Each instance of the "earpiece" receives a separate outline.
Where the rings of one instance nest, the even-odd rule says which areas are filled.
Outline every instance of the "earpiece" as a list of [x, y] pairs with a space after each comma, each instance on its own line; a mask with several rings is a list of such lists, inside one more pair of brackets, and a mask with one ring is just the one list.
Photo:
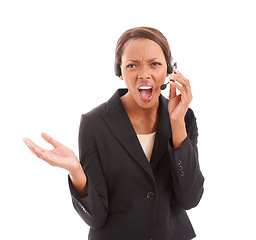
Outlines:
[[167, 64], [167, 70], [168, 74], [172, 74], [174, 72], [174, 68], [177, 68], [177, 62], [174, 62], [174, 60], [172, 56], [171, 55]]
[[[174, 73], [174, 69], [177, 69], [177, 62], [173, 62], [171, 64], [171, 73], [169, 74]], [[167, 85], [168, 84], [169, 84], [169, 82], [165, 84], [162, 84], [160, 88], [162, 90], [166, 89]], [[172, 60], [173, 61], [173, 57]]]
[[116, 76], [120, 77], [122, 75], [121, 71], [120, 64], [119, 64], [115, 62], [114, 65], [114, 69]]
[[[169, 60], [168, 58], [167, 67], [167, 72], [168, 74], [172, 74], [174, 70], [174, 68], [177, 68], [177, 62], [174, 62], [172, 56], [170, 56]], [[120, 77], [122, 75], [121, 71], [120, 64], [119, 65], [116, 61], [114, 64], [114, 69], [116, 76]]]

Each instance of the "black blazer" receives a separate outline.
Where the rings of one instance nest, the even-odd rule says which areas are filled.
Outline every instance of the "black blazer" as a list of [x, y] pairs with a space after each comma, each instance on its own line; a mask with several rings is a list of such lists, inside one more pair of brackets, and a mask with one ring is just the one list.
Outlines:
[[128, 89], [120, 89], [105, 103], [86, 114], [82, 115], [79, 133], [79, 152], [81, 164], [88, 179], [85, 198], [79, 198], [76, 194], [70, 178], [69, 183], [74, 207], [85, 222], [90, 226], [89, 239], [94, 240], [186, 240], [194, 238], [195, 234], [185, 210], [195, 207], [199, 202], [202, 195], [204, 178], [200, 170], [198, 159], [197, 142], [198, 135], [196, 121], [192, 110], [188, 109], [185, 119], [188, 136], [180, 147], [174, 150], [172, 146], [172, 137], [171, 128], [167, 106], [169, 101], [160, 95], [159, 115], [156, 135], [150, 163], [146, 157], [127, 114], [119, 97], [126, 93]]

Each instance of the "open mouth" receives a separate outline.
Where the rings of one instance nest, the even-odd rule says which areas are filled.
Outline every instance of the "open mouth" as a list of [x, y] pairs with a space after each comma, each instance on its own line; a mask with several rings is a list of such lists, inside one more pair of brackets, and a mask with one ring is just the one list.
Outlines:
[[153, 96], [153, 85], [149, 83], [142, 83], [138, 85], [137, 88], [140, 98], [143, 102], [148, 102], [152, 100]]

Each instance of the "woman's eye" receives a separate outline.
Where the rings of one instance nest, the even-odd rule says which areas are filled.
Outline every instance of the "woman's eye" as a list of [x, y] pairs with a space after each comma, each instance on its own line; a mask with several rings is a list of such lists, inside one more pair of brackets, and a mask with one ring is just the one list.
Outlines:
[[133, 68], [137, 66], [134, 64], [130, 64], [125, 67], [129, 68]]
[[150, 65], [155, 66], [157, 66], [162, 65], [162, 64], [158, 62], [154, 62]]

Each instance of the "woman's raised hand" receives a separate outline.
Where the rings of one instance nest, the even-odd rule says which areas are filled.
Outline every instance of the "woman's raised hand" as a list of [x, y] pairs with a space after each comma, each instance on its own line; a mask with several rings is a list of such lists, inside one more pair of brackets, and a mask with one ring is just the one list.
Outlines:
[[52, 137], [45, 133], [42, 133], [42, 135], [43, 139], [47, 141], [49, 143], [55, 148], [51, 150], [47, 150], [42, 148], [38, 146], [32, 141], [30, 139], [26, 138], [23, 140], [32, 152], [35, 155], [51, 165], [63, 168], [67, 170], [71, 173], [76, 171], [80, 164], [76, 156], [72, 150], [60, 143], [53, 139]]
[[[170, 118], [171, 122], [172, 120], [177, 121], [184, 121], [184, 118], [190, 103], [192, 100], [192, 95], [191, 88], [189, 80], [184, 77], [180, 72], [175, 69], [174, 68], [175, 74], [170, 75], [170, 92], [168, 108]], [[176, 88], [177, 89], [181, 92], [178, 96], [176, 93]]]

